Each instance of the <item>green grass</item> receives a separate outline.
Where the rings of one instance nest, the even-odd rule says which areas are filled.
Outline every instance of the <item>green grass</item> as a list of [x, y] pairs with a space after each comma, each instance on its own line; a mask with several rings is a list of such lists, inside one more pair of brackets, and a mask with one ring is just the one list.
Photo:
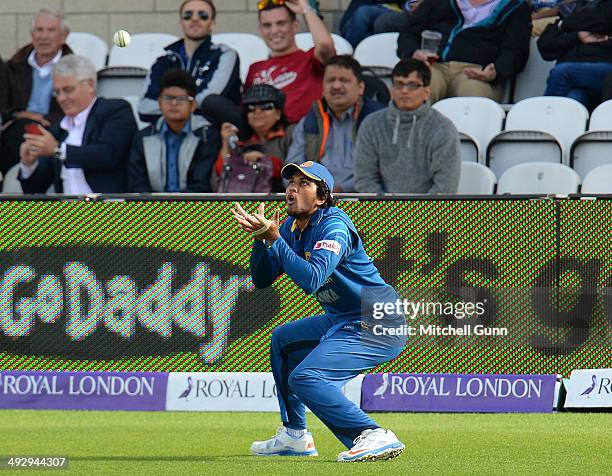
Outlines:
[[[316, 418], [309, 416], [309, 428], [313, 433], [320, 456], [315, 458], [269, 458], [249, 456], [248, 451], [251, 440], [267, 438], [275, 432], [278, 416], [270, 413], [195, 413], [24, 411], [2, 410], [0, 414], [0, 455], [61, 455], [70, 457], [69, 471], [52, 474], [125, 474], [224, 475], [261, 476], [284, 474], [291, 476], [301, 475], [456, 474], [556, 474], [611, 474], [612, 414], [567, 413], [547, 415], [423, 414], [377, 414], [373, 416], [382, 426], [392, 428], [406, 445], [405, 453], [395, 460], [375, 463], [347, 464], [336, 463], [335, 458], [344, 448]], [[20, 471], [19, 474], [50, 474], [45, 471]], [[0, 471], [0, 476], [14, 472]]]

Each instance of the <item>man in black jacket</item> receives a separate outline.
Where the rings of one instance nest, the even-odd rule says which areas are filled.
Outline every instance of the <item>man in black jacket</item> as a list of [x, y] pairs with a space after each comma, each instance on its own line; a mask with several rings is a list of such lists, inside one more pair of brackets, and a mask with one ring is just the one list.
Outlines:
[[53, 183], [56, 192], [70, 194], [109, 193], [121, 193], [125, 191], [126, 166], [131, 142], [137, 128], [131, 107], [127, 102], [121, 99], [104, 99], [96, 97], [96, 69], [89, 59], [75, 55], [66, 55], [55, 65], [53, 73], [53, 94], [65, 115], [59, 125], [48, 131], [41, 126], [36, 126], [36, 130], [23, 135], [25, 140], [20, 147], [20, 168], [19, 179], [25, 193], [44, 193]]
[[128, 192], [166, 192], [170, 193], [185, 192], [195, 193], [212, 192], [211, 183], [211, 172], [221, 146], [219, 131], [210, 125], [204, 118], [193, 114], [197, 106], [194, 98], [197, 88], [195, 81], [189, 73], [181, 70], [170, 70], [160, 79], [161, 93], [158, 99], [160, 109], [163, 115], [156, 123], [138, 132], [134, 139], [128, 165]]
[[572, 98], [587, 106], [594, 106], [601, 101], [603, 84], [607, 75], [612, 72], [612, 0], [593, 0], [589, 2], [581, 2], [571, 14], [561, 22], [547, 26], [538, 41], [538, 48], [544, 59], [558, 61], [549, 74], [545, 96], [560, 96]]
[[61, 57], [72, 52], [65, 43], [69, 30], [64, 20], [63, 12], [47, 9], [41, 9], [34, 18], [31, 27], [31, 43], [19, 49], [0, 70], [0, 112], [4, 126], [0, 151], [0, 172], [4, 173], [19, 161], [19, 147], [23, 139], [24, 125], [37, 122], [45, 127], [57, 124], [63, 115], [58, 103], [51, 95], [52, 83], [51, 70]]
[[[398, 56], [403, 59], [412, 58], [425, 62], [432, 67], [431, 102], [451, 96], [480, 96], [500, 100], [503, 81], [511, 79], [523, 69], [528, 59], [531, 28], [530, 6], [525, 0], [424, 0], [411, 17], [407, 28], [401, 32], [398, 41]], [[437, 53], [421, 50], [421, 35], [426, 30], [440, 32], [442, 36]]]

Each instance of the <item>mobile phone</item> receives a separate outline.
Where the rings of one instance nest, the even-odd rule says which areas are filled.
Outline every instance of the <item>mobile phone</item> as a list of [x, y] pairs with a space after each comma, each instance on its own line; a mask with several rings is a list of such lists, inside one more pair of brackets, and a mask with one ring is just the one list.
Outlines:
[[38, 124], [31, 123], [25, 125], [25, 132], [29, 134], [38, 135], [42, 135], [42, 133]]

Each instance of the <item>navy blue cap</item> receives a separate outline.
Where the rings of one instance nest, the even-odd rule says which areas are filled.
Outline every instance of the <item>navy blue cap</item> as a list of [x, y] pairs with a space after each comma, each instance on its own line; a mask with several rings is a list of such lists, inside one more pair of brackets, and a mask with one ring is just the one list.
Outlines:
[[312, 179], [318, 181], [323, 181], [327, 186], [330, 192], [334, 189], [334, 180], [332, 175], [326, 167], [319, 163], [311, 161], [308, 161], [300, 164], [289, 163], [283, 167], [281, 173], [282, 177], [288, 180], [296, 173], [299, 172]]

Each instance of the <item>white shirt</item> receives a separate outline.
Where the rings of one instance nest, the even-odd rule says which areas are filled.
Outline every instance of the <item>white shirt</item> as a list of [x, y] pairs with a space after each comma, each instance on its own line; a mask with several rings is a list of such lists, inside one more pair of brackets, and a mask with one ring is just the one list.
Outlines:
[[60, 59], [62, 55], [62, 51], [60, 50], [53, 59], [42, 66], [39, 66], [35, 58], [36, 50], [32, 50], [27, 60], [28, 64], [33, 68], [38, 71], [38, 73], [41, 77], [45, 77], [49, 75], [52, 71], [54, 66]]
[[[82, 111], [74, 117], [65, 116], [60, 123], [60, 127], [68, 132], [68, 136], [60, 145], [62, 155], [66, 157], [67, 145], [81, 147], [88, 116], [97, 98], [95, 96], [91, 103]], [[60, 176], [63, 182], [63, 194], [91, 194], [93, 192], [86, 180], [83, 169], [79, 168], [66, 168], [63, 164]], [[21, 176], [25, 179], [30, 177], [37, 167], [38, 163], [31, 166], [27, 166], [20, 162]]]

